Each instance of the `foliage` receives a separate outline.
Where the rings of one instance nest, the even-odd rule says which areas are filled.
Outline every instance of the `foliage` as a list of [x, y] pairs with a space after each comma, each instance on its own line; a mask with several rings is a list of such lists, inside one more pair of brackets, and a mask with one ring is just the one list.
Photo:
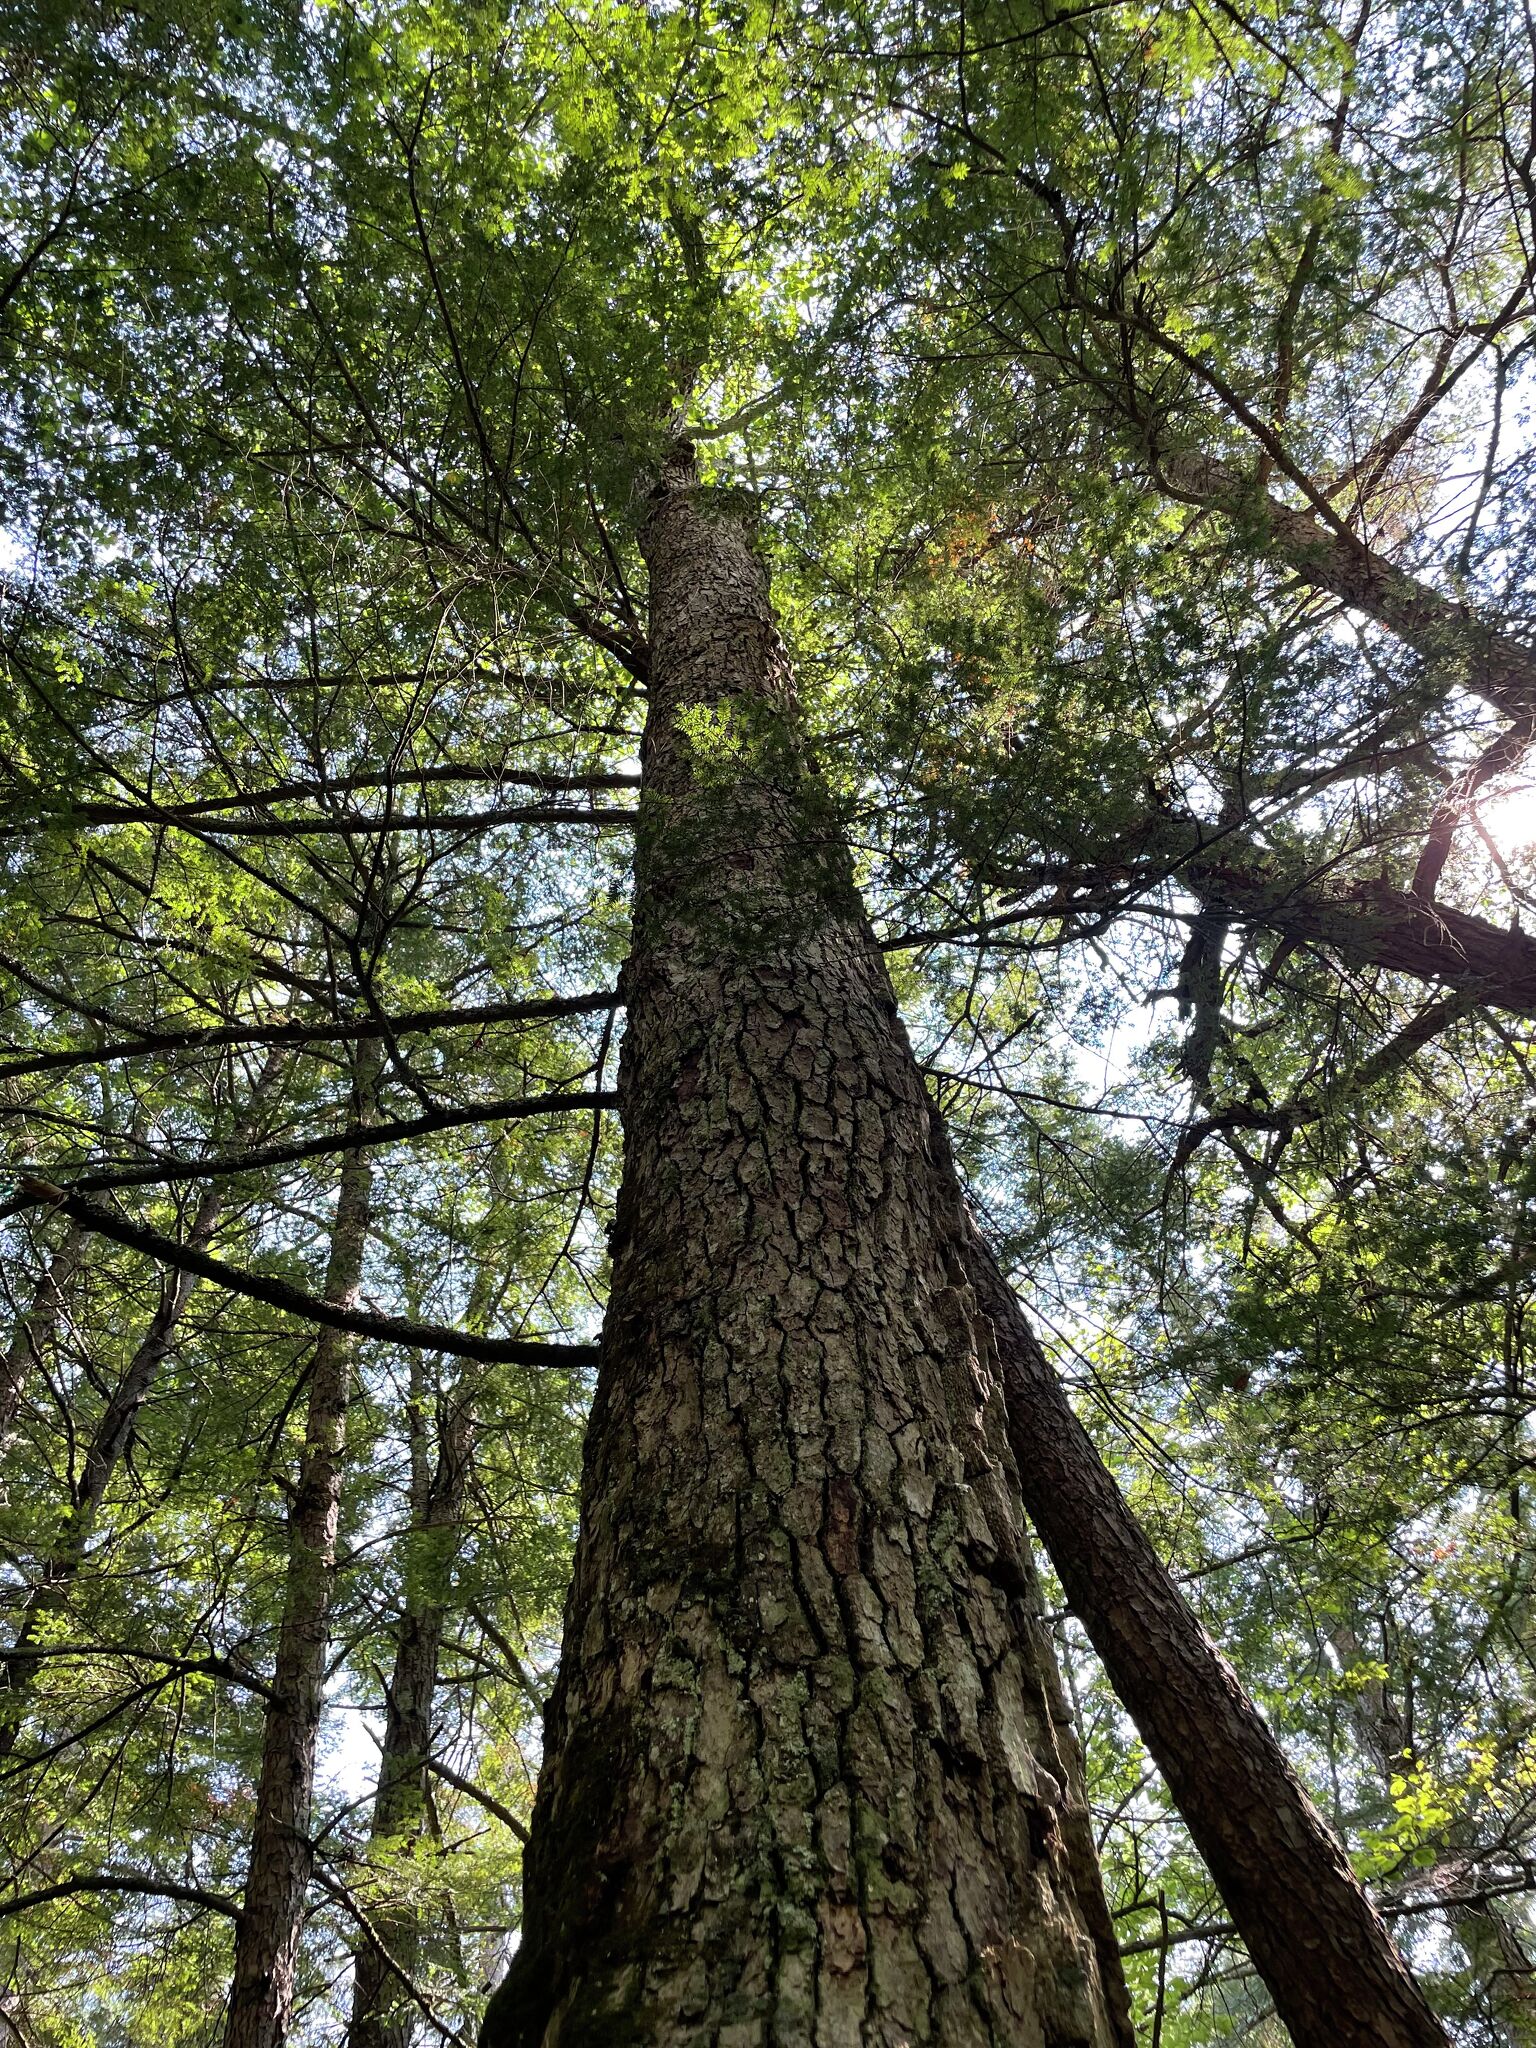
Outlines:
[[[456, 1331], [586, 1342], [601, 1321], [620, 1015], [506, 1013], [614, 988], [623, 955], [646, 658], [639, 513], [671, 440], [693, 435], [710, 478], [754, 490], [805, 710], [911, 1030], [984, 1215], [1136, 1509], [1345, 1837], [1461, 2042], [1535, 2040], [1525, 1940], [1536, 1817], [1528, 1313], [1535, 1262], [1530, 990], [1501, 965], [1536, 876], [1516, 772], [1532, 723], [1488, 679], [1487, 636], [1531, 667], [1532, 48], [1525, 19], [1494, 5], [1185, 7], [671, 4], [23, 5], [3, 7], [4, 700], [0, 702], [0, 1099], [10, 1171], [87, 1187], [119, 1217], [320, 1294], [362, 1043], [384, 1046], [376, 1120], [416, 1127], [376, 1145], [363, 1305]], [[0, 1600], [7, 1608], [0, 2009], [28, 2043], [211, 2042], [249, 1846], [314, 1328], [71, 1223], [22, 1192], [7, 1210]], [[419, 1910], [411, 2011], [466, 2030], [505, 1957], [573, 1537], [587, 1371], [466, 1359], [373, 1337], [357, 1348], [297, 2037], [337, 2039], [361, 1929]], [[1157, 2048], [1277, 2034], [1210, 1884], [1070, 1617], [1058, 1625], [1137, 2008]], [[420, 1821], [395, 1833], [370, 1824], [389, 1676], [405, 1618], [443, 1623]], [[1324, 548], [1416, 577], [1418, 613], [1341, 596]], [[91, 1449], [168, 1302], [173, 1327], [92, 1496]], [[1429, 901], [1451, 938], [1428, 965], [1385, 951], [1386, 919]], [[430, 1502], [464, 1416], [467, 1476], [446, 1522]], [[1315, 521], [1316, 559], [1279, 547], [1270, 499]], [[506, 1105], [575, 1092], [599, 1104], [514, 1116]], [[701, 719], [701, 760], [744, 742]], [[1422, 853], [1453, 826], [1425, 896]]]

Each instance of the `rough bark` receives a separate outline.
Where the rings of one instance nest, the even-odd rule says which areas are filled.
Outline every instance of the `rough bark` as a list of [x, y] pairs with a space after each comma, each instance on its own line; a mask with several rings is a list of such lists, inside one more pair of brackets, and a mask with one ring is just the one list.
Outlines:
[[[253, 1835], [236, 1939], [224, 2048], [282, 2048], [291, 2016], [305, 1904], [314, 1858], [309, 1828], [334, 1583], [348, 1406], [353, 1378], [353, 1339], [342, 1330], [327, 1326], [319, 1331], [310, 1371], [304, 1449], [290, 1511], [285, 1601], [264, 1736]], [[342, 1166], [324, 1292], [327, 1303], [348, 1308], [357, 1298], [367, 1241], [372, 1172], [367, 1153], [348, 1153]], [[373, 1042], [358, 1053], [354, 1070], [356, 1122], [370, 1121], [383, 1051]]]
[[[433, 1746], [433, 1713], [446, 1611], [441, 1584], [442, 1556], [431, 1556], [429, 1585], [423, 1590], [407, 1562], [403, 1608], [388, 1691], [378, 1780], [370, 1827], [370, 1855], [385, 1856], [418, 1840], [427, 1813], [426, 1777]], [[460, 1385], [448, 1398], [442, 1424], [435, 1470], [425, 1469], [425, 1429], [418, 1378], [411, 1419], [413, 1462], [413, 1537], [429, 1545], [445, 1537], [451, 1546], [460, 1523], [469, 1466], [471, 1434], [468, 1386]], [[415, 2004], [401, 1995], [398, 1976], [376, 1946], [363, 1942], [356, 1953], [348, 2048], [409, 2048], [418, 2014]], [[406, 1900], [383, 1904], [369, 1915], [391, 1957], [409, 1974], [419, 1952], [421, 1929], [415, 1905]]]
[[1128, 1508], [983, 1242], [972, 1233], [967, 1266], [1002, 1362], [1010, 1433], [1029, 1513], [1118, 1696], [1142, 1733], [1297, 2048], [1444, 2048], [1444, 2035], [1337, 1842], [1231, 1669], [1191, 1611]]
[[681, 463], [655, 502], [644, 539], [652, 578], [652, 674], [621, 1088], [627, 1147], [599, 1384], [587, 1442], [581, 1535], [526, 1869], [523, 1942], [484, 2022], [485, 2048], [929, 2043], [1091, 2048], [1130, 2043], [1123, 1988], [1092, 1850], [1066, 1712], [1041, 1626], [996, 1369], [962, 1266], [963, 1216], [840, 838], [794, 740], [794, 699], [741, 502], [697, 489]]

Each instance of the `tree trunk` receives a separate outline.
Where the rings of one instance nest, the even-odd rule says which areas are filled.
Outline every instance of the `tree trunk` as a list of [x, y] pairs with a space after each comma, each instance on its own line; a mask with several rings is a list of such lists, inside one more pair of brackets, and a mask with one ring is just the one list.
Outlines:
[[[354, 1338], [327, 1326], [318, 1335], [311, 1365], [304, 1451], [289, 1516], [289, 1549], [284, 1608], [270, 1702], [266, 1712], [254, 1831], [236, 1939], [224, 2048], [282, 2048], [291, 2016], [304, 1911], [314, 1855], [309, 1830], [333, 1591], [347, 1414], [352, 1385]], [[348, 1308], [356, 1303], [367, 1242], [372, 1171], [366, 1151], [348, 1153], [342, 1165], [324, 1293], [327, 1302]], [[354, 1056], [355, 1121], [371, 1122], [382, 1057], [379, 1045], [369, 1041]]]
[[0, 1366], [0, 1461], [4, 1458], [13, 1439], [26, 1381], [62, 1318], [69, 1292], [84, 1249], [87, 1233], [71, 1220], [37, 1285], [30, 1308], [18, 1318], [12, 1341]]
[[[91, 1535], [115, 1470], [131, 1444], [140, 1411], [162, 1362], [171, 1350], [183, 1312], [197, 1281], [184, 1270], [171, 1270], [162, 1279], [159, 1304], [124, 1373], [110, 1395], [90, 1439], [64, 1528], [28, 1597], [10, 1649], [0, 1659], [0, 1700], [6, 1703], [7, 1715], [0, 1723], [0, 1761], [12, 1755], [20, 1733], [25, 1695], [38, 1675], [38, 1660], [25, 1654], [34, 1643], [41, 1618], [61, 1607], [85, 1562]], [[233, 1139], [236, 1151], [244, 1149], [259, 1130], [262, 1112], [283, 1059], [281, 1052], [269, 1056], [255, 1082]], [[222, 1210], [223, 1186], [214, 1180], [205, 1186], [183, 1244], [196, 1251], [211, 1242]], [[86, 1233], [72, 1230], [58, 1256], [71, 1248], [71, 1272]]]
[[[1491, 2022], [1506, 2048], [1536, 2048], [1536, 1978], [1529, 1953], [1494, 1899], [1462, 1899], [1445, 1907], [1445, 1916], [1466, 1958], [1475, 1996], [1474, 2010]], [[1378, 1767], [1384, 1786], [1413, 1765], [1410, 1728], [1385, 1680], [1373, 1675], [1351, 1687], [1348, 1708], [1360, 1743]], [[1464, 1819], [1447, 1829], [1446, 1844], [1452, 1853], [1433, 1870], [1419, 1873], [1425, 1886], [1452, 1896], [1477, 1887], [1476, 1829]], [[1352, 1672], [1365, 1660], [1358, 1637], [1351, 1626], [1342, 1622], [1329, 1632], [1328, 1641], [1345, 1672]]]
[[1064, 1705], [1041, 1625], [996, 1369], [968, 1304], [959, 1202], [836, 825], [797, 747], [793, 695], [741, 502], [697, 487], [681, 460], [654, 504], [645, 539], [652, 584], [652, 670], [621, 1089], [627, 1148], [597, 1394], [587, 1440], [581, 1535], [526, 1869], [523, 1942], [484, 2022], [485, 2048], [884, 2043], [1106, 2048], [1132, 2039]]
[[[433, 1711], [446, 1610], [440, 1578], [447, 1559], [431, 1552], [424, 1561], [428, 1581], [424, 1591], [407, 1555], [404, 1605], [388, 1693], [378, 1782], [370, 1828], [370, 1850], [377, 1855], [419, 1840], [426, 1813], [426, 1769], [433, 1742]], [[470, 1386], [463, 1382], [449, 1395], [443, 1416], [435, 1471], [425, 1471], [425, 1428], [419, 1382], [412, 1401], [413, 1537], [429, 1545], [443, 1537], [455, 1548], [468, 1475], [471, 1438]], [[413, 2002], [401, 2001], [398, 1976], [376, 1946], [363, 1941], [356, 1954], [348, 2048], [408, 2048], [419, 2012]], [[420, 1947], [420, 1920], [415, 1906], [409, 1901], [377, 1908], [369, 1915], [392, 1959], [409, 1973]]]
[[1154, 1552], [1096, 1451], [989, 1252], [973, 1231], [968, 1249], [969, 1270], [1002, 1360], [1011, 1437], [1029, 1513], [1122, 1703], [1144, 1737], [1297, 2048], [1444, 2048], [1446, 2039], [1331, 1831], [1308, 1797], [1272, 1734]]

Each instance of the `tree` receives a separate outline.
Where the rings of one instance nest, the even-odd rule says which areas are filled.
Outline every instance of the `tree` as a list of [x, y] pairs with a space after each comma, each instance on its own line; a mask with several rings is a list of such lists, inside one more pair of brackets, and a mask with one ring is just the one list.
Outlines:
[[[389, 2040], [466, 2025], [521, 1932], [486, 2038], [675, 2038], [738, 2026], [1124, 2039], [1128, 2022], [1088, 1806], [1107, 1847], [1126, 1961], [1152, 2039], [1266, 2013], [1247, 1989], [1169, 1975], [1186, 1939], [1217, 1961], [1236, 1921], [1296, 2040], [1441, 2038], [1294, 1768], [1299, 1765], [1394, 1925], [1488, 1909], [1519, 1863], [1527, 1698], [1495, 1726], [1454, 1645], [1517, 1670], [1522, 1624], [1524, 1178], [1493, 1174], [1532, 999], [1528, 944], [1493, 914], [1454, 822], [1517, 756], [1523, 640], [1360, 542], [1287, 445], [1388, 360], [1373, 323], [1410, 305], [1421, 221], [1461, 209], [1441, 254], [1469, 357], [1446, 388], [1515, 403], [1526, 301], [1504, 226], [1521, 159], [1499, 32], [1470, 15], [1464, 92], [1431, 68], [1409, 92], [1378, 26], [940, 14], [931, 24], [814, 10], [452, 14], [426, 7], [198, 24], [108, 12], [18, 39], [5, 463], [23, 549], [11, 574], [7, 1101], [23, 1219], [84, 1232], [84, 1260], [16, 1285], [17, 1433], [5, 1535], [23, 1624], [9, 1703], [16, 2025], [55, 2040], [71, 1984], [100, 2037]], [[1443, 1741], [1387, 1770], [1348, 1689], [1379, 1682], [1342, 1652], [1392, 1549], [1451, 1526], [1454, 1485], [1503, 1503], [1445, 1623], [1412, 1608]], [[91, 1539], [59, 1591], [57, 1510], [136, 1361], [115, 1349], [147, 1288], [178, 1304], [126, 1454], [97, 1465]], [[1469, 1289], [1468, 1353], [1504, 1313], [1497, 1412], [1457, 1421], [1452, 1483], [1430, 1421], [1447, 1288]], [[1456, 1170], [1454, 1260], [1412, 1214], [1416, 1104], [1440, 1102], [1458, 1061], [1481, 1077], [1478, 1115], [1434, 1141]], [[1096, 1101], [1068, 1038], [1114, 1027], [1114, 977], [1179, 1003], [1182, 1038], [1141, 1033], [1140, 1074]], [[606, 1303], [574, 1581], [530, 1829], [531, 1726], [552, 1670], [592, 1344]], [[1075, 1647], [1081, 1623], [1148, 1739], [1231, 1911], [1211, 1908], [1101, 1676]], [[1144, 1435], [1082, 1430], [1054, 1369], [1099, 1309], [1092, 1364]], [[1342, 169], [1367, 120], [1456, 104], [1361, 195]], [[1414, 1447], [1405, 1477], [1319, 1482], [1329, 1432], [1363, 1448], [1379, 1426]], [[1474, 2027], [1498, 1991], [1419, 1947], [1436, 2003]], [[1169, 1555], [1287, 1740], [1288, 1763], [1171, 1583]], [[1044, 1539], [1074, 1618], [1046, 1642], [1020, 1503]], [[616, 1175], [608, 1065], [622, 1017], [625, 1157], [608, 1279], [603, 1226]], [[1366, 619], [1359, 649], [1268, 566], [1278, 559]], [[1425, 655], [1407, 693], [1372, 672], [1384, 626]], [[1313, 310], [1370, 247], [1383, 273], [1337, 318]], [[264, 1128], [230, 1139], [227, 1108], [269, 1062]], [[1069, 1325], [1046, 1360], [985, 1239], [1033, 1305]], [[1337, 1363], [1351, 1340], [1395, 1361], [1346, 1399]], [[1263, 216], [1242, 292], [1209, 258]], [[1505, 737], [1445, 689], [1452, 671], [1515, 720]], [[1411, 887], [1373, 864], [1422, 826]], [[1209, 1504], [1169, 1487], [1165, 1455], [1209, 1477]], [[1306, 1558], [1294, 1596], [1267, 1590], [1271, 1556]], [[1492, 456], [1476, 517], [1519, 496]], [[1203, 511], [1185, 533], [1147, 482]], [[1358, 497], [1387, 489], [1378, 433]], [[189, 1987], [234, 1982], [227, 2020]]]

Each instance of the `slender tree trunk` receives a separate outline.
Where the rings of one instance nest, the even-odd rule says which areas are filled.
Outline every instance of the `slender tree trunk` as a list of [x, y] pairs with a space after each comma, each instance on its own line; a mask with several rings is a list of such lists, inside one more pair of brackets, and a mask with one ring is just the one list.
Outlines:
[[[132, 1442], [138, 1416], [161, 1364], [172, 1349], [180, 1321], [197, 1281], [190, 1273], [173, 1269], [162, 1278], [159, 1303], [143, 1337], [112, 1392], [90, 1438], [64, 1528], [29, 1595], [9, 1650], [0, 1657], [0, 1698], [7, 1710], [0, 1722], [0, 1761], [12, 1755], [20, 1733], [25, 1696], [38, 1675], [39, 1660], [25, 1654], [34, 1644], [42, 1618], [61, 1607], [86, 1561], [90, 1539], [114, 1473]], [[283, 1056], [278, 1052], [268, 1058], [253, 1087], [233, 1140], [236, 1150], [244, 1149], [255, 1135]], [[183, 1244], [198, 1251], [212, 1240], [222, 1210], [223, 1185], [213, 1180], [203, 1189]], [[71, 1257], [79, 1260], [78, 1242]]]
[[[407, 1554], [404, 1605], [386, 1702], [386, 1719], [370, 1834], [370, 1852], [387, 1857], [393, 1848], [411, 1846], [419, 1839], [426, 1816], [426, 1767], [433, 1745], [433, 1712], [446, 1610], [441, 1578], [449, 1559], [436, 1553], [436, 1541], [455, 1548], [468, 1476], [471, 1435], [470, 1387], [463, 1378], [445, 1403], [435, 1470], [413, 1469], [413, 1539], [432, 1548], [425, 1560], [425, 1591]], [[376, 1947], [364, 1941], [356, 1953], [348, 2048], [408, 2048], [418, 2014], [415, 2004], [400, 1998], [398, 1977]], [[370, 1916], [392, 1958], [409, 1973], [420, 1948], [420, 1920], [415, 1905], [409, 1900], [376, 1908]], [[412, 1403], [413, 1468], [425, 1467], [425, 1425], [419, 1384]]]
[[598, 1388], [587, 1441], [581, 1536], [526, 1868], [523, 1942], [484, 2022], [486, 2048], [888, 2043], [1107, 2048], [1130, 2041], [1123, 1986], [1088, 1832], [1067, 1717], [1041, 1625], [996, 1371], [967, 1307], [959, 1203], [834, 820], [796, 745], [793, 694], [741, 502], [698, 489], [681, 461], [651, 514], [652, 673], [621, 1089], [627, 1148]]
[[[334, 1581], [348, 1406], [351, 1394], [355, 1339], [327, 1326], [317, 1336], [310, 1373], [304, 1451], [289, 1516], [289, 1549], [284, 1609], [264, 1737], [252, 1843], [236, 1939], [224, 2048], [281, 2048], [290, 2022], [305, 1904], [314, 1859], [309, 1830]], [[324, 1295], [331, 1304], [352, 1307], [357, 1299], [367, 1242], [372, 1171], [366, 1151], [346, 1154], [341, 1171]], [[382, 1050], [370, 1041], [354, 1057], [355, 1120], [371, 1121]]]
[[27, 1380], [57, 1328], [65, 1310], [68, 1295], [84, 1249], [87, 1233], [71, 1220], [37, 1285], [30, 1308], [18, 1318], [12, 1340], [0, 1365], [0, 1461], [12, 1442]]
[[966, 1256], [978, 1299], [1002, 1362], [1012, 1440], [1029, 1513], [1118, 1695], [1137, 1725], [1298, 2048], [1444, 2048], [1445, 2037], [1338, 1843], [1231, 1669], [1191, 1611], [1106, 1470], [989, 1252], [973, 1231]]
[[[1536, 1978], [1528, 1951], [1493, 1899], [1448, 1904], [1445, 1915], [1465, 1956], [1474, 1986], [1475, 2009], [1493, 2023], [1507, 2048], [1536, 2048]], [[1362, 1746], [1375, 1763], [1385, 1784], [1412, 1765], [1411, 1730], [1386, 1682], [1373, 1675], [1350, 1689], [1349, 1711]], [[1420, 1873], [1425, 1884], [1450, 1895], [1476, 1887], [1475, 1831], [1464, 1823], [1450, 1827], [1446, 1843], [1452, 1854], [1434, 1870]], [[1352, 1671], [1364, 1660], [1361, 1645], [1352, 1627], [1340, 1623], [1327, 1638], [1344, 1671]]]

